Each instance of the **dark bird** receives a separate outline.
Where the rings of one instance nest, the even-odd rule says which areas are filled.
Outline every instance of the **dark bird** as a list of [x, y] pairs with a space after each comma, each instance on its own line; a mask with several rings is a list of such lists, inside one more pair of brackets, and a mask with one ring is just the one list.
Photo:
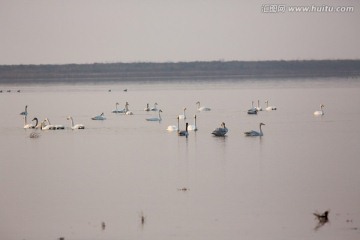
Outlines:
[[105, 230], [106, 226], [105, 222], [102, 222], [101, 226], [102, 230]]
[[328, 217], [329, 211], [325, 211], [325, 212], [321, 214], [316, 212], [314, 213], [313, 213], [316, 218], [318, 221], [318, 223], [316, 227], [315, 226], [315, 230], [317, 230], [321, 227], [328, 222], [329, 222], [329, 218]]
[[180, 131], [178, 132], [178, 136], [185, 136], [187, 138], [189, 134], [188, 133], [188, 123], [186, 123], [186, 125], [185, 130]]

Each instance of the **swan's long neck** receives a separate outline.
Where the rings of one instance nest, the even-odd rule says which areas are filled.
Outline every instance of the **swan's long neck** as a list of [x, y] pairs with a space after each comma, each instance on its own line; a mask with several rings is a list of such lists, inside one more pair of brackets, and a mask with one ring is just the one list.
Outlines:
[[44, 122], [47, 121], [49, 125], [51, 125], [50, 121], [47, 117], [44, 121]]
[[178, 131], [180, 131], [179, 124], [179, 117], [177, 117], [177, 125]]
[[38, 119], [36, 118], [32, 119], [35, 120], [35, 127], [39, 126], [38, 125]]
[[185, 115], [186, 109], [183, 110], [184, 116], [185, 119], [186, 117], [186, 113]]
[[260, 124], [260, 135], [263, 135], [262, 128], [262, 124]]
[[69, 118], [71, 122], [71, 126], [74, 127], [74, 122], [72, 117]]
[[195, 114], [194, 121], [194, 125], [196, 129], [196, 116]]
[[254, 108], [254, 102], [252, 100], [252, 108]]
[[128, 104], [127, 102], [125, 105], [125, 108], [126, 112], [129, 111]]
[[159, 116], [159, 120], [161, 120], [161, 113], [160, 115], [161, 111], [160, 110], [158, 114]]
[[267, 100], [265, 103], [266, 103], [266, 107], [268, 107], [269, 104]]
[[25, 115], [24, 118], [24, 126], [28, 124], [27, 121], [27, 115]]
[[260, 105], [259, 100], [258, 99], [257, 106], [259, 109]]

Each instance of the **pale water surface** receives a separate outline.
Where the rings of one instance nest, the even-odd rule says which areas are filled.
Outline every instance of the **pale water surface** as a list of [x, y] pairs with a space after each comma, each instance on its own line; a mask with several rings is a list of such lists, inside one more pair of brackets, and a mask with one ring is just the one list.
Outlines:
[[[48, 240], [63, 237], [67, 240], [168, 239], [182, 240], [285, 239], [322, 239], [331, 240], [360, 238], [360, 79], [289, 79], [285, 80], [270, 80], [162, 83], [117, 83], [65, 85], [0, 85], [4, 92], [0, 94], [0, 155], [0, 238], [8, 240]], [[35, 139], [28, 137], [33, 130], [23, 130], [23, 118], [18, 114], [28, 107], [30, 121], [34, 116], [43, 119], [47, 117], [55, 124], [64, 124], [69, 129], [54, 131], [39, 131], [40, 137]], [[187, 107], [187, 122], [193, 123], [193, 115], [197, 114], [199, 132], [190, 132], [188, 139], [165, 131], [168, 125], [176, 125], [176, 116], [182, 113], [182, 107]], [[245, 113], [258, 98], [263, 108], [265, 99], [278, 107], [278, 111], [264, 111], [255, 116]], [[163, 111], [163, 122], [146, 122], [145, 118], [157, 114], [142, 111], [148, 102], [151, 107], [155, 101]], [[330, 221], [315, 231], [317, 223], [312, 212], [330, 210]], [[218, 139], [209, 133], [224, 121], [229, 129], [227, 137]], [[127, 100], [134, 116], [111, 113], [117, 101], [123, 107]], [[265, 123], [263, 138], [244, 137], [243, 131], [257, 130], [260, 122]], [[67, 115], [72, 115], [76, 123], [84, 123], [86, 130], [70, 130]], [[195, 101], [212, 108], [210, 112], [196, 112]], [[325, 116], [314, 118], [313, 113], [321, 104], [325, 105]], [[104, 121], [93, 121], [89, 118], [102, 113], [108, 118]], [[101, 222], [107, 225], [102, 231]], [[141, 213], [146, 221], [141, 223]], [[178, 191], [185, 187], [189, 191]]]

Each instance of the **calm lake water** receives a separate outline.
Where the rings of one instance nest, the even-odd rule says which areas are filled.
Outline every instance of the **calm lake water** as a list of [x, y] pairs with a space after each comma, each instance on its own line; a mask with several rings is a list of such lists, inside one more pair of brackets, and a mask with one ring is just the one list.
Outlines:
[[[322, 239], [331, 240], [360, 238], [360, 79], [301, 79], [199, 82], [161, 83], [132, 83], [33, 85], [0, 85], [0, 113], [0, 151], [0, 238], [8, 240], [48, 240], [63, 237], [67, 240], [170, 239], [180, 240], [287, 239]], [[193, 115], [197, 115], [198, 132], [190, 132], [188, 138], [180, 137], [174, 132], [166, 132], [167, 125], [177, 125], [176, 115], [182, 114], [183, 107], [187, 108], [187, 122], [193, 125]], [[23, 129], [23, 118], [19, 115], [28, 104], [28, 120], [49, 118], [52, 124], [64, 124], [68, 129], [53, 131]], [[277, 111], [263, 111], [254, 116], [246, 114], [252, 102], [259, 100], [264, 109], [266, 100], [277, 107]], [[144, 119], [158, 114], [143, 111], [148, 102], [151, 108], [156, 101], [162, 111], [162, 122], [148, 122]], [[329, 222], [316, 230], [317, 222], [313, 213], [329, 210]], [[227, 137], [213, 137], [210, 132], [224, 121], [229, 130]], [[243, 132], [257, 128], [260, 122], [265, 123], [263, 137], [245, 137]], [[122, 109], [127, 101], [134, 116], [111, 113], [118, 101]], [[85, 130], [71, 130], [67, 115], [73, 116], [75, 123], [85, 124]], [[209, 112], [196, 112], [196, 101], [213, 109]], [[323, 103], [325, 116], [315, 117], [312, 113]], [[91, 117], [104, 112], [107, 120], [94, 122]], [[40, 138], [29, 138], [33, 131], [40, 133]], [[185, 121], [180, 121], [180, 128], [184, 129]], [[183, 187], [188, 191], [179, 191]]]

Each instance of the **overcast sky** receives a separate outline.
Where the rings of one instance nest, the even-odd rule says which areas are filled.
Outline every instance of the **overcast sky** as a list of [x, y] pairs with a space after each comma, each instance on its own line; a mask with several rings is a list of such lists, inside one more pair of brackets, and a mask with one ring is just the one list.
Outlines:
[[[0, 0], [0, 64], [51, 64], [109, 62], [161, 62], [231, 60], [294, 60], [317, 59], [360, 59], [360, 0], [354, 0], [250, 0], [246, 1], [242, 0]], [[354, 6], [354, 12], [308, 12], [296, 13], [288, 11], [290, 6], [313, 6]], [[268, 4], [283, 4], [286, 3], [285, 12], [263, 13], [270, 9]]]

